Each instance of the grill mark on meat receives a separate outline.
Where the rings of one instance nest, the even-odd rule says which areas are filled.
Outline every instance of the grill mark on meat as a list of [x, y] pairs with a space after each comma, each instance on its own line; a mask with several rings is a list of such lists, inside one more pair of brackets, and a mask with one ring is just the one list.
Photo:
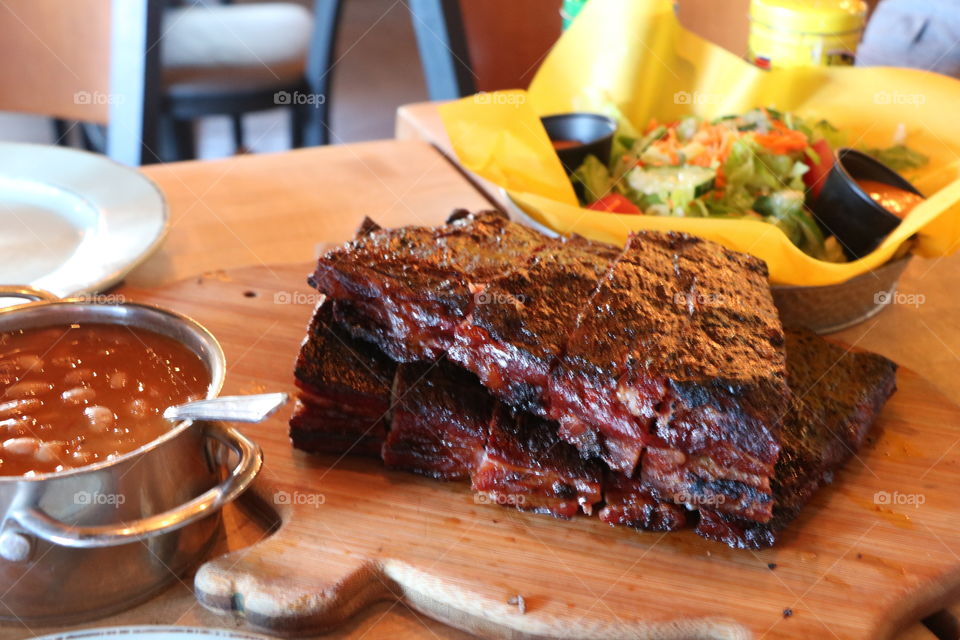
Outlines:
[[758, 549], [774, 545], [779, 532], [796, 517], [820, 487], [832, 481], [833, 475], [859, 449], [881, 409], [895, 389], [896, 364], [877, 354], [847, 351], [806, 331], [788, 330], [786, 334], [788, 379], [796, 394], [781, 433], [782, 450], [772, 481], [774, 502], [773, 517], [763, 525], [709, 509], [702, 509], [696, 532], [706, 538], [723, 542], [734, 548]]
[[527, 263], [490, 282], [476, 298], [476, 303], [467, 320], [456, 328], [454, 342], [447, 352], [451, 360], [474, 372], [491, 392], [509, 405], [542, 416], [546, 416], [545, 393], [551, 367], [561, 353], [579, 312], [613, 259], [619, 254], [620, 250], [612, 246], [576, 237], [547, 245]]

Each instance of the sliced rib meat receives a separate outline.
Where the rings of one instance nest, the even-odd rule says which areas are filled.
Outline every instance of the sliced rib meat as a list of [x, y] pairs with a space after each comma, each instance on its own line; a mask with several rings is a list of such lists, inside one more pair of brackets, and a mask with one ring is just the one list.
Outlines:
[[311, 285], [337, 302], [338, 320], [356, 336], [369, 340], [398, 362], [437, 359], [452, 343], [455, 328], [468, 316], [475, 294], [482, 285], [511, 269], [526, 262], [536, 251], [551, 240], [531, 229], [512, 223], [498, 211], [463, 215], [440, 227], [405, 227], [397, 229], [370, 229], [348, 244], [323, 255], [309, 281]]
[[476, 303], [467, 321], [458, 326], [447, 357], [478, 375], [483, 384], [497, 397], [515, 408], [545, 416], [544, 398], [551, 367], [562, 352], [568, 336], [576, 321], [577, 316], [611, 262], [621, 251], [611, 245], [596, 243], [577, 237], [547, 246], [528, 263], [489, 283], [475, 296]]
[[399, 365], [394, 390], [396, 400], [390, 432], [383, 446], [382, 455], [385, 465], [390, 468], [404, 470], [443, 480], [467, 479], [477, 467], [484, 453], [488, 427], [494, 408], [494, 400], [472, 374], [441, 359], [435, 363], [416, 363]]
[[652, 490], [637, 479], [629, 478], [621, 473], [608, 470], [604, 482], [603, 495], [605, 504], [599, 513], [600, 520], [609, 524], [631, 527], [639, 530], [664, 532], [678, 530], [686, 526], [687, 521], [686, 512], [683, 507], [659, 499]]
[[310, 323], [307, 336], [301, 347], [295, 368], [295, 377], [299, 392], [298, 403], [290, 424], [290, 435], [295, 447], [312, 452], [342, 453], [349, 452], [378, 455], [387, 430], [391, 388], [396, 365], [374, 346], [356, 339], [332, 322], [333, 315], [332, 304], [326, 300], [318, 306]]
[[694, 474], [643, 474], [643, 479], [669, 499], [680, 502], [711, 502], [714, 490], [727, 498], [724, 508], [762, 522], [770, 517], [770, 477], [779, 452], [780, 413], [775, 408], [791, 395], [785, 379], [782, 329], [770, 295], [765, 265], [757, 259], [684, 234], [643, 232], [633, 235], [617, 262], [611, 267], [582, 311], [564, 353], [551, 375], [548, 403], [551, 417], [561, 422], [561, 434], [585, 449], [594, 448], [615, 469], [632, 476], [646, 445], [673, 453], [672, 463], [683, 465], [687, 459], [703, 463]]
[[499, 404], [490, 425], [489, 436], [482, 461], [472, 478], [472, 488], [491, 502], [523, 510], [549, 514], [561, 518], [570, 518], [580, 510], [589, 515], [601, 498], [602, 466], [596, 462], [582, 459], [576, 449], [558, 437], [555, 424], [529, 414], [517, 412], [503, 404]]
[[701, 518], [696, 530], [701, 536], [723, 542], [732, 547], [757, 549], [774, 545], [779, 531], [795, 518], [821, 485], [831, 482], [835, 471], [857, 452], [886, 401], [896, 388], [896, 365], [884, 357], [872, 353], [848, 351], [809, 332], [788, 330], [786, 344], [789, 381], [796, 395], [781, 434], [782, 450], [772, 482], [774, 501], [773, 518], [763, 525], [709, 509], [701, 509]]

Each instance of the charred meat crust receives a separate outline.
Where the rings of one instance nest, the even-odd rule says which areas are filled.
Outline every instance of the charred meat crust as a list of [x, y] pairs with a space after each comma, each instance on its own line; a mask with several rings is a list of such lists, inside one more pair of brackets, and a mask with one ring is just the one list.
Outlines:
[[391, 388], [396, 364], [372, 345], [357, 340], [333, 322], [332, 304], [325, 300], [316, 309], [295, 365], [295, 382], [299, 389], [297, 406], [290, 422], [290, 436], [294, 446], [305, 451], [340, 454], [351, 453], [378, 456], [387, 431], [389, 417]]
[[768, 474], [746, 474], [732, 465], [723, 467], [715, 455], [686, 456], [676, 450], [651, 447], [644, 452], [640, 476], [647, 485], [655, 488], [659, 494], [673, 502], [685, 505], [691, 509], [710, 508], [755, 520], [764, 521], [770, 518], [773, 500]]
[[348, 411], [331, 411], [299, 400], [290, 421], [290, 436], [293, 446], [297, 449], [312, 453], [347, 454], [380, 457], [382, 445], [387, 434], [387, 419], [383, 416], [371, 417]]
[[[782, 329], [768, 288], [766, 267], [760, 260], [684, 234], [645, 232], [634, 235], [581, 312], [566, 349], [551, 375], [549, 394], [550, 417], [577, 426], [577, 430], [605, 448], [604, 459], [614, 468], [631, 476], [643, 447], [655, 447], [655, 466], [643, 470], [643, 479], [667, 495], [695, 503], [723, 503], [728, 511], [763, 521], [771, 518], [769, 479], [779, 452], [780, 408], [789, 399]], [[684, 468], [692, 459], [695, 468]]]
[[317, 307], [309, 325], [307, 337], [301, 346], [294, 372], [298, 387], [309, 390], [323, 389], [324, 395], [334, 394], [357, 395], [377, 398], [384, 412], [389, 405], [389, 396], [396, 367], [395, 363], [371, 344], [358, 340], [334, 323], [333, 305], [327, 300]]
[[611, 261], [620, 252], [615, 247], [578, 238], [548, 244], [525, 264], [492, 281], [476, 295], [476, 303], [467, 320], [456, 329], [454, 342], [447, 353], [449, 358], [475, 373], [494, 395], [510, 405], [542, 416], [546, 415], [544, 397], [551, 367], [561, 353], [577, 316]]
[[625, 526], [640, 530], [665, 532], [683, 529], [687, 523], [686, 511], [682, 507], [660, 499], [651, 488], [645, 485], [641, 480], [630, 478], [618, 472], [607, 470], [604, 482], [604, 505], [599, 514], [600, 520], [611, 525]]
[[[643, 232], [631, 237], [625, 250], [580, 315], [557, 376], [560, 381], [566, 373], [580, 370], [582, 376], [617, 381], [622, 403], [630, 414], [642, 420], [657, 420], [657, 432], [649, 436], [683, 450], [694, 450], [702, 443], [723, 438], [768, 463], [777, 459], [777, 416], [768, 404], [790, 396], [785, 377], [782, 329], [769, 292], [766, 269], [762, 261], [683, 234]], [[705, 412], [720, 400], [729, 420]], [[697, 418], [706, 418], [706, 431], [696, 426]]]
[[524, 261], [550, 240], [541, 234], [510, 222], [500, 212], [482, 212], [456, 218], [451, 222], [438, 228], [406, 227], [395, 229], [371, 229], [344, 246], [323, 255], [308, 282], [317, 289], [355, 312], [343, 316], [357, 322], [344, 325], [355, 334], [375, 340], [377, 345], [396, 360], [403, 362], [437, 359], [452, 343], [454, 329], [469, 314], [476, 288]]
[[355, 234], [355, 237], [360, 237], [368, 235], [375, 231], [381, 231], [382, 227], [376, 222], [368, 216], [365, 216], [358, 228]]
[[[780, 417], [775, 407], [791, 394], [786, 383], [782, 330], [769, 290], [765, 265], [754, 258], [684, 234], [643, 232], [633, 235], [617, 262], [612, 266], [581, 313], [564, 354], [551, 377], [549, 403], [552, 419], [570, 415], [607, 437], [703, 458], [735, 458], [760, 472], [750, 492], [737, 491], [737, 498], [754, 492], [758, 499], [749, 504], [749, 516], [764, 520], [770, 517], [764, 478], [770, 475], [779, 452]], [[666, 493], [686, 493], [699, 500], [698, 487], [724, 488], [726, 481], [744, 482], [742, 470], [726, 470], [719, 460], [709, 475], [677, 487], [656, 477], [643, 477]], [[610, 465], [629, 475], [635, 470], [622, 464], [636, 457], [632, 450], [628, 455], [606, 456]]]

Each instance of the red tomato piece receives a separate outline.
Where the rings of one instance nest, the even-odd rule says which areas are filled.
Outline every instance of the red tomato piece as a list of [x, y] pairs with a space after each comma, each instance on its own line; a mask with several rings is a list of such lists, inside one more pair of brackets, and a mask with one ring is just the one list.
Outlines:
[[621, 194], [617, 193], [611, 193], [592, 203], [586, 207], [588, 209], [613, 213], [634, 214], [642, 214], [642, 211], [630, 200]]
[[819, 197], [820, 192], [835, 161], [834, 154], [827, 141], [821, 139], [813, 144], [812, 148], [819, 157], [820, 161], [818, 164], [811, 166], [810, 170], [804, 174], [803, 179], [807, 188], [814, 198]]

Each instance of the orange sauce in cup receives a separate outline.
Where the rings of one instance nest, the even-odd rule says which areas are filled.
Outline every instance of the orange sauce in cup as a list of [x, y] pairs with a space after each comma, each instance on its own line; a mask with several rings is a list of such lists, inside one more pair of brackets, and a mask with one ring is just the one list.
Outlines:
[[161, 417], [166, 407], [205, 397], [211, 379], [205, 365], [193, 351], [171, 338], [141, 328], [99, 323], [81, 323], [0, 333], [0, 476], [27, 475], [60, 471], [109, 460], [147, 444], [167, 432], [172, 424]]
[[580, 146], [585, 143], [575, 140], [550, 140], [555, 150], [562, 150]]
[[920, 203], [924, 201], [923, 197], [901, 188], [873, 180], [863, 179], [856, 181], [861, 189], [875, 201], [895, 216], [902, 219], [914, 208]]

